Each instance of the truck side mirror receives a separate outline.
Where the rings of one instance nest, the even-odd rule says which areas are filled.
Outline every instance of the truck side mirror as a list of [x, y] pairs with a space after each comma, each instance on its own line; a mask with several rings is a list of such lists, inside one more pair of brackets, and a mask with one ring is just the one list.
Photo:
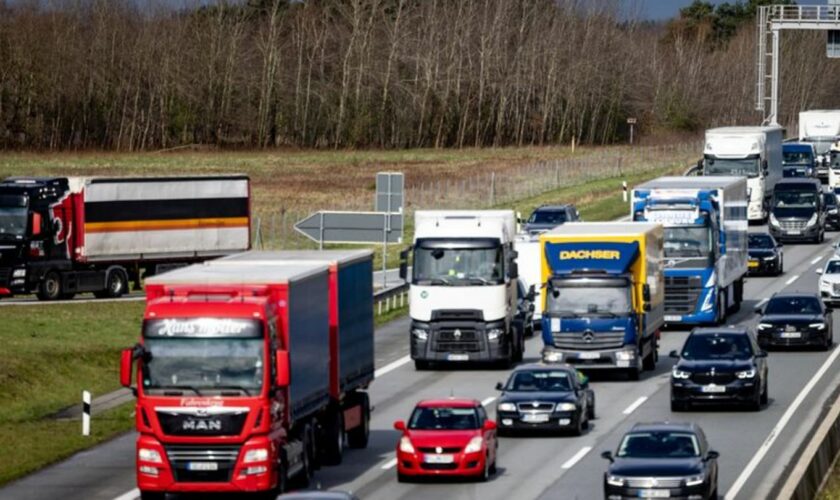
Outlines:
[[645, 302], [643, 306], [643, 310], [646, 312], [652, 311], [651, 310], [651, 306], [650, 302]]
[[403, 250], [399, 253], [400, 262], [399, 263], [399, 276], [403, 281], [407, 281], [408, 265], [408, 259], [411, 248], [410, 247]]
[[124, 387], [130, 387], [132, 379], [132, 371], [134, 348], [128, 348], [121, 351], [120, 366], [120, 384]]
[[762, 171], [765, 176], [768, 174], [769, 169], [767, 160], [763, 160], [761, 164], [762, 168]]
[[37, 212], [33, 212], [31, 216], [32, 236], [39, 236], [42, 232], [42, 218], [41, 214]]
[[529, 288], [526, 298], [530, 301], [533, 302], [536, 296], [535, 286], [531, 285]]
[[642, 297], [643, 299], [646, 303], [650, 301], [651, 297], [650, 292], [650, 287], [648, 284], [644, 284], [642, 290]]
[[518, 264], [516, 261], [512, 261], [510, 265], [509, 270], [509, 276], [511, 279], [515, 279], [519, 277], [518, 268]]
[[289, 353], [285, 350], [276, 350], [275, 383], [277, 387], [287, 387], [290, 381], [289, 366]]

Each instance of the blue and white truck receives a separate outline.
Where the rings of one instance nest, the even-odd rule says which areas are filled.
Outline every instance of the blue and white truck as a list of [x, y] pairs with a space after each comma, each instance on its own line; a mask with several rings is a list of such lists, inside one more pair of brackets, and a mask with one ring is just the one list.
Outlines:
[[632, 220], [664, 224], [665, 322], [671, 324], [721, 324], [729, 312], [737, 311], [742, 300], [744, 278], [748, 269], [748, 198], [747, 181], [744, 177], [662, 177], [637, 186], [633, 191], [631, 212]]

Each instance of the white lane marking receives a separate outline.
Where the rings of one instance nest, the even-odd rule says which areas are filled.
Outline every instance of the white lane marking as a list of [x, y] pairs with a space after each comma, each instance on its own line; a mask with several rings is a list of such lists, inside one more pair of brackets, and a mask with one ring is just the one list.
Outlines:
[[140, 494], [139, 489], [135, 488], [113, 499], [114, 500], [133, 500], [139, 497]]
[[397, 459], [393, 458], [381, 466], [382, 471], [383, 470], [388, 470], [394, 467], [397, 463]]
[[815, 264], [821, 260], [822, 260], [824, 256], [819, 256], [815, 258], [810, 262], [811, 265]]
[[799, 275], [795, 275], [793, 276], [787, 280], [785, 284], [786, 286], [791, 284], [799, 278]]
[[732, 500], [737, 496], [741, 489], [767, 453], [786, 425], [820, 379], [834, 362], [840, 354], [840, 349], [835, 348], [831, 355], [820, 368], [791, 404], [775, 426], [770, 432], [767, 438], [747, 465], [725, 496], [725, 500]]
[[623, 412], [624, 415], [629, 415], [645, 402], [648, 398], [647, 396], [641, 396], [643, 397], [639, 397], [636, 401], [626, 408]]
[[495, 396], [493, 396], [485, 399], [481, 402], [482, 406], [486, 406], [490, 404], [497, 399]]
[[563, 469], [570, 469], [579, 461], [590, 451], [591, 451], [592, 447], [584, 447], [580, 450], [573, 456], [564, 463], [561, 467]]
[[760, 307], [768, 301], [769, 301], [769, 298], [763, 298], [757, 303], [755, 307]]
[[406, 355], [378, 369], [374, 373], [374, 377], [378, 378], [412, 361], [410, 355]]

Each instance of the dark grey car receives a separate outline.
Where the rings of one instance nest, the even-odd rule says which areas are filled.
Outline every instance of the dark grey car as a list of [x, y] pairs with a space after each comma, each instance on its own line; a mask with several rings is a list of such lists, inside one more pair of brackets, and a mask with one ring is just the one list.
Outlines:
[[574, 205], [544, 205], [535, 209], [525, 223], [523, 230], [529, 234], [536, 234], [550, 230], [567, 222], [579, 221], [580, 217], [578, 211]]

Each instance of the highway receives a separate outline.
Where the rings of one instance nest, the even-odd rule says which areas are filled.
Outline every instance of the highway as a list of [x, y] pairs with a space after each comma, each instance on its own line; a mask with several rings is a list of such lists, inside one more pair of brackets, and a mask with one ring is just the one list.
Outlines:
[[[728, 499], [772, 498], [771, 489], [816, 422], [821, 408], [840, 382], [840, 349], [828, 351], [770, 352], [769, 404], [759, 412], [718, 408], [672, 414], [669, 405], [669, 374], [673, 361], [666, 353], [680, 347], [688, 330], [670, 330], [663, 332], [657, 371], [644, 373], [640, 383], [602, 376], [593, 377], [597, 417], [589, 431], [580, 437], [554, 436], [500, 439], [498, 472], [487, 484], [458, 482], [410, 484], [397, 484], [393, 456], [398, 433], [391, 428], [394, 420], [407, 418], [417, 399], [454, 396], [477, 398], [494, 410], [495, 384], [508, 376], [505, 370], [463, 369], [417, 372], [408, 358], [407, 319], [401, 319], [377, 330], [377, 380], [369, 388], [374, 410], [370, 446], [365, 450], [348, 450], [343, 465], [319, 469], [314, 483], [322, 488], [348, 490], [364, 499], [425, 498], [471, 499], [546, 498], [583, 499], [600, 498], [606, 462], [599, 457], [602, 450], [614, 450], [622, 434], [635, 422], [660, 420], [695, 421], [703, 427], [714, 450], [720, 451], [720, 494]], [[0, 489], [0, 499], [79, 499], [128, 500], [139, 496], [134, 488], [134, 435], [128, 434]], [[728, 323], [755, 326], [754, 306], [781, 290], [817, 291], [817, 269], [831, 253], [829, 241], [821, 245], [785, 245], [785, 274], [779, 277], [759, 277], [747, 279], [744, 304]], [[526, 361], [538, 360], [542, 340], [535, 338], [528, 341]]]

